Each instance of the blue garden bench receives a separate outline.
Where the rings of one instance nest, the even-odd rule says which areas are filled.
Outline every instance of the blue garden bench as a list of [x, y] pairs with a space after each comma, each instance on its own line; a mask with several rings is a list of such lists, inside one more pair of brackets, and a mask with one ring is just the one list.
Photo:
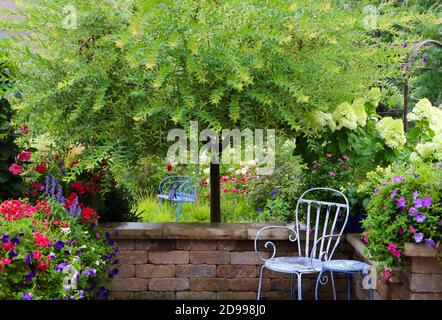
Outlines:
[[178, 222], [180, 218], [180, 214], [182, 207], [182, 203], [186, 202], [190, 202], [195, 203], [197, 190], [198, 190], [197, 186], [194, 181], [194, 177], [190, 176], [168, 176], [161, 181], [159, 185], [159, 193], [158, 198], [161, 205], [163, 200], [170, 200], [173, 205], [177, 205], [175, 216]]

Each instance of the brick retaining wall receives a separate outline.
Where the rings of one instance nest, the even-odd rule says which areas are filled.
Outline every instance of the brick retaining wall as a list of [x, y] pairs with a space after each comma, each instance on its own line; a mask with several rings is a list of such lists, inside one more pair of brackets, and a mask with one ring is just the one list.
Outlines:
[[[263, 225], [241, 224], [218, 224], [160, 223], [156, 224], [144, 223], [119, 223], [106, 226], [120, 247], [119, 258], [121, 265], [119, 274], [113, 281], [110, 288], [113, 299], [256, 299], [260, 262], [254, 251], [253, 243], [256, 233]], [[262, 299], [288, 299], [290, 295], [290, 279], [288, 275], [264, 270]], [[294, 243], [289, 242], [287, 231], [280, 229], [266, 234], [264, 239], [271, 239], [277, 246], [279, 255], [295, 255], [296, 248]], [[316, 275], [304, 275], [303, 294], [305, 299], [312, 299]], [[344, 239], [335, 257], [352, 258], [352, 247]], [[340, 297], [346, 295], [347, 279], [336, 277], [335, 283]], [[321, 289], [320, 298], [331, 299], [331, 288], [328, 286]]]
[[[438, 250], [421, 244], [406, 243], [402, 258], [408, 266], [408, 270], [406, 269], [402, 270], [397, 268], [393, 271], [393, 275], [390, 281], [384, 281], [377, 277], [376, 285], [377, 289], [374, 293], [374, 299], [381, 300], [442, 300], [442, 268], [437, 258]], [[368, 263], [375, 265], [363, 251], [363, 244], [358, 235], [352, 234], [347, 234], [348, 241], [354, 248], [354, 255], [355, 259], [364, 260]], [[357, 289], [357, 297], [360, 299], [367, 299], [367, 294], [366, 290], [361, 291]]]

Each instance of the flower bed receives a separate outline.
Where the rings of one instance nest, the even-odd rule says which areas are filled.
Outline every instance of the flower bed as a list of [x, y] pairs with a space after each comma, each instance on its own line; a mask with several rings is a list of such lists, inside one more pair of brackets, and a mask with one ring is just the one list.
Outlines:
[[[105, 286], [109, 279], [114, 277], [118, 273], [116, 256], [118, 249], [108, 235], [97, 227], [98, 214], [92, 209], [84, 206], [77, 201], [64, 200], [61, 189], [57, 193], [49, 191], [45, 197], [33, 204], [25, 201], [11, 200], [0, 203], [0, 299], [71, 299], [107, 298], [108, 294]], [[56, 180], [51, 188], [55, 190]]]

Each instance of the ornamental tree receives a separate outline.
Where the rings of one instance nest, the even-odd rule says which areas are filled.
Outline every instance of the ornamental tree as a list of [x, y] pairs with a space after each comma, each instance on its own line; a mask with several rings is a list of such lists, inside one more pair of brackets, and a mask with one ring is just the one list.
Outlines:
[[387, 5], [381, 15], [363, 9], [371, 1], [349, 1], [344, 5], [339, 1], [320, 2], [312, 0], [264, 2], [260, 0], [196, 1], [143, 1], [133, 0], [119, 1], [44, 0], [28, 5], [20, 13], [26, 18], [18, 21], [1, 21], [0, 27], [16, 31], [33, 31], [24, 37], [2, 40], [2, 46], [10, 49], [21, 68], [16, 87], [23, 93], [23, 99], [15, 101], [20, 117], [28, 121], [35, 132], [47, 132], [60, 147], [80, 143], [86, 147], [86, 155], [95, 161], [105, 158], [120, 181], [124, 181], [140, 157], [153, 154], [165, 155], [170, 144], [167, 140], [167, 131], [172, 128], [188, 128], [190, 119], [198, 121], [200, 128], [208, 127], [219, 131], [223, 128], [276, 128], [278, 134], [296, 137], [320, 131], [325, 124], [317, 121], [318, 112], [331, 113], [341, 104], [362, 97], [369, 86], [398, 72], [400, 46], [385, 45], [385, 40], [377, 36], [379, 30], [390, 31], [390, 39], [402, 34], [396, 27], [417, 22], [429, 16], [416, 14], [411, 17]]

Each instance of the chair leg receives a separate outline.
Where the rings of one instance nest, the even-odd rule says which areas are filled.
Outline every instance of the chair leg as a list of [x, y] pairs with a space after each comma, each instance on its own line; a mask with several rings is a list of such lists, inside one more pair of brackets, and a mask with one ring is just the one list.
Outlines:
[[297, 277], [298, 291], [298, 300], [302, 300], [302, 275], [300, 272], [298, 275], [297, 273]]
[[294, 274], [291, 274], [290, 277], [290, 300], [294, 300]]
[[334, 281], [334, 276], [333, 271], [330, 271], [331, 282], [332, 284], [332, 288], [334, 299], [335, 300], [337, 300], [336, 291]]
[[177, 205], [176, 213], [175, 215], [176, 221], [179, 221], [180, 217], [180, 214], [182, 206], [182, 202], [179, 202]]
[[262, 283], [262, 279], [263, 271], [265, 267], [264, 264], [261, 268], [260, 272], [259, 281], [258, 291], [257, 296], [257, 300], [260, 300], [261, 295]]
[[351, 300], [351, 275], [350, 273], [346, 274], [348, 275], [348, 300]]
[[319, 274], [317, 278], [315, 289], [315, 300], [318, 300], [318, 290], [322, 275], [324, 271], [323, 269]]

